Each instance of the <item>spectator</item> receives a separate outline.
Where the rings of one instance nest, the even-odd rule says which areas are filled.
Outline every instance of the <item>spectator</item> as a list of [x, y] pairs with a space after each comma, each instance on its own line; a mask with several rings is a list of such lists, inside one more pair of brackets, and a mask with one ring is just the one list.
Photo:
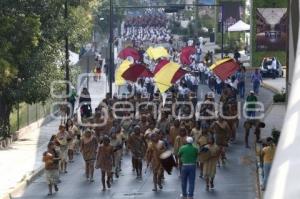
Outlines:
[[246, 99], [246, 100], [247, 116], [251, 118], [248, 119], [254, 118], [255, 116], [255, 110], [256, 106], [257, 98], [255, 95], [253, 90], [251, 90], [250, 93]]
[[262, 77], [258, 69], [255, 69], [255, 72], [252, 74], [251, 81], [253, 85], [253, 90], [256, 95], [260, 94], [259, 93], [259, 88], [262, 82]]
[[239, 62], [239, 60], [241, 56], [241, 55], [238, 50], [237, 48], [234, 53], [234, 60], [235, 58], [236, 62]]
[[268, 137], [266, 141], [267, 141], [266, 145], [262, 150], [262, 154], [261, 154], [263, 162], [263, 181], [262, 190], [265, 190], [268, 180], [269, 175], [271, 168], [275, 153], [276, 149], [274, 142], [273, 144], [273, 139], [270, 137]]
[[273, 57], [272, 60], [271, 66], [271, 70], [272, 78], [275, 79], [276, 77], [277, 63], [276, 59]]
[[[188, 197], [193, 199], [195, 182], [196, 170], [196, 164], [198, 156], [198, 150], [197, 148], [193, 146], [193, 138], [191, 137], [187, 137], [186, 140], [187, 144], [183, 145], [179, 150], [178, 155], [180, 159], [182, 164], [181, 175], [181, 179], [182, 193], [181, 197], [185, 199]], [[188, 192], [187, 189], [187, 185], [189, 185]]]
[[246, 74], [246, 70], [244, 66], [242, 66], [239, 70], [236, 75], [236, 79], [238, 80], [238, 91], [240, 98], [242, 98], [243, 99], [245, 95], [245, 86]]

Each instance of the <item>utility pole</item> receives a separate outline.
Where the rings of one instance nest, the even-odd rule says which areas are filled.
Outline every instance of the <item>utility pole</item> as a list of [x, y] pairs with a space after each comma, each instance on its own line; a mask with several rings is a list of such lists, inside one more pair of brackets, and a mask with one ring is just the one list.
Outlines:
[[[65, 40], [65, 73], [66, 89], [66, 95], [68, 96], [70, 92], [69, 82], [70, 78], [69, 71], [69, 41], [68, 34], [66, 31]], [[67, 22], [68, 16], [68, 0], [65, 0], [65, 10], [64, 17], [66, 22]]]
[[114, 65], [113, 48], [113, 0], [110, 0], [110, 10], [109, 27], [109, 60], [109, 64], [108, 68], [109, 76], [109, 93], [112, 98], [112, 86], [114, 71]]
[[221, 19], [221, 27], [222, 25], [221, 30], [222, 34], [220, 35], [222, 35], [221, 40], [221, 57], [223, 60], [224, 56], [224, 8], [222, 3], [221, 8], [221, 16], [222, 14]]

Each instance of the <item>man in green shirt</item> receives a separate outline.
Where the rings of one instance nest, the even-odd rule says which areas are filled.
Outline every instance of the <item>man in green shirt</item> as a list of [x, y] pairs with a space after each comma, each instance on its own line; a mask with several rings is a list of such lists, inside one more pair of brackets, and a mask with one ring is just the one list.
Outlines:
[[249, 118], [250, 119], [255, 117], [255, 110], [256, 106], [257, 98], [255, 95], [253, 90], [251, 90], [250, 93], [251, 94], [247, 96], [246, 101], [246, 107], [247, 115]]
[[[180, 148], [178, 154], [182, 164], [181, 171], [181, 179], [182, 193], [181, 198], [184, 199], [192, 199], [194, 194], [195, 179], [196, 173], [196, 165], [198, 154], [198, 149], [194, 146], [193, 145], [193, 138], [191, 137], [187, 137], [186, 140], [186, 144], [181, 147]], [[189, 188], [187, 193], [187, 184], [189, 184]]]

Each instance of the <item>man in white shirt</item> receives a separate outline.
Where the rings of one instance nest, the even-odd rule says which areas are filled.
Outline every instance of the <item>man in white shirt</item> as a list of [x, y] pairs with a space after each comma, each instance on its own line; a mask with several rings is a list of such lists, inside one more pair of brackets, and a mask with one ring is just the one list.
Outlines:
[[276, 77], [277, 66], [277, 62], [275, 58], [273, 57], [271, 66], [271, 70], [272, 78], [275, 79]]

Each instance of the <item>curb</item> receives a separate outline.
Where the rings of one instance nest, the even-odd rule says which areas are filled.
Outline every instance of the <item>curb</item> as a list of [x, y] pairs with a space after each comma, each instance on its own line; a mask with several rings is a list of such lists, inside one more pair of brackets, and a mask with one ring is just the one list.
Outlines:
[[[256, 183], [257, 193], [258, 199], [263, 199], [263, 191], [261, 189], [261, 184], [262, 178], [261, 180], [262, 168], [260, 166], [260, 158], [257, 151], [258, 147], [257, 142], [255, 145], [256, 167]], [[262, 86], [264, 88], [270, 91], [274, 94], [280, 93], [277, 89], [267, 84], [263, 83]], [[265, 113], [264, 113], [265, 115], [263, 119], [263, 121], [264, 121], [266, 117], [271, 111], [274, 104], [272, 101], [270, 104], [267, 104]]]
[[2, 196], [0, 196], [0, 199], [12, 199], [14, 195], [24, 191], [35, 179], [43, 174], [44, 170], [44, 166], [42, 166], [40, 167], [34, 171], [33, 170], [30, 174], [26, 174], [26, 178], [24, 175], [24, 178], [17, 184]]
[[264, 83], [262, 83], [262, 87], [271, 91], [275, 94], [279, 94], [282, 92], [280, 91], [276, 88], [268, 84]]

